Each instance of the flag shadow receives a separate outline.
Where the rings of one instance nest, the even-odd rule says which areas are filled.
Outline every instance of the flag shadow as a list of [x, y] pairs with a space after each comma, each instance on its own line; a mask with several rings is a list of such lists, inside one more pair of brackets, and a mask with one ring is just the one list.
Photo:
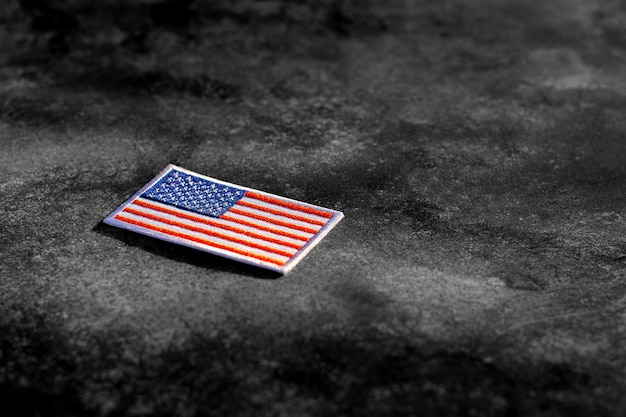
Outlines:
[[97, 233], [114, 238], [130, 246], [139, 247], [154, 254], [179, 262], [184, 262], [202, 268], [218, 270], [234, 273], [254, 278], [271, 280], [281, 278], [282, 274], [225, 258], [209, 253], [164, 241], [140, 234], [117, 228], [106, 224], [101, 221], [91, 229]]

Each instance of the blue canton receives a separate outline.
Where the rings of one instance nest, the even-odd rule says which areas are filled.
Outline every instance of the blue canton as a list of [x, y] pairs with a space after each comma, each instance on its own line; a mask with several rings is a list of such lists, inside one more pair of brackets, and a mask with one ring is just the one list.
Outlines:
[[142, 197], [148, 199], [209, 216], [219, 217], [227, 211], [244, 196], [245, 190], [220, 184], [175, 170], [172, 170], [142, 194]]

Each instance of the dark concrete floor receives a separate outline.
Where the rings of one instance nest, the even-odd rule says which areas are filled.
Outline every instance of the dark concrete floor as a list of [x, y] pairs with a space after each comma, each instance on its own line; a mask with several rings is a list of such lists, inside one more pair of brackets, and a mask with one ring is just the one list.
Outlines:
[[[8, 1], [0, 9], [0, 410], [15, 416], [219, 415], [224, 416], [624, 416], [626, 412], [626, 5], [618, 0], [332, 1], [206, 1], [159, 3], [147, 1]], [[283, 277], [102, 225], [101, 220], [170, 162], [213, 177], [343, 211], [347, 218], [288, 275]]]

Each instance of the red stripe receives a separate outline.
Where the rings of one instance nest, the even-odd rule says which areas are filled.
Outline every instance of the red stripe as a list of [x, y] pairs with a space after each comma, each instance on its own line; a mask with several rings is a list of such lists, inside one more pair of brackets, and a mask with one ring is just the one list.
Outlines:
[[[238, 214], [249, 217], [255, 219], [268, 222], [274, 224], [309, 233], [316, 234], [317, 230], [303, 226], [295, 225], [291, 223], [274, 219], [270, 217], [256, 214], [241, 210], [233, 206], [227, 212], [232, 213]], [[221, 217], [224, 218], [224, 215]]]
[[232, 242], [241, 244], [266, 251], [289, 257], [293, 256], [293, 253], [274, 248], [234, 237], [228, 235], [203, 228], [186, 224], [184, 223], [143, 212], [129, 208], [125, 208], [123, 212], [128, 212], [143, 217], [163, 223], [183, 228], [188, 230], [231, 241]]
[[288, 237], [302, 241], [308, 241], [310, 237], [307, 237], [287, 232], [282, 230], [264, 226], [259, 224], [241, 219], [231, 216], [227, 214], [222, 215], [221, 219], [252, 227], [261, 230], [273, 233], [279, 235], [283, 236]]
[[328, 212], [313, 208], [296, 204], [291, 202], [275, 198], [270, 196], [249, 191], [246, 191], [245, 197], [258, 200], [272, 204], [288, 208], [294, 210], [327, 218], [331, 218], [333, 214]]
[[327, 222], [306, 218], [308, 217], [301, 216], [270, 208], [245, 201], [240, 200], [235, 204], [255, 209], [269, 213], [286, 217], [291, 219], [305, 222], [317, 225], [322, 226]]
[[209, 246], [229, 251], [235, 253], [282, 266], [286, 264], [286, 262], [247, 251], [243, 250], [227, 245], [221, 244], [205, 239], [199, 238], [195, 236], [184, 233], [176, 232], [171, 230], [128, 218], [118, 214], [114, 218], [121, 221], [155, 231], [173, 236], [182, 238]]
[[[231, 231], [255, 238], [278, 244], [296, 249], [300, 249], [303, 245], [300, 245], [274, 238], [248, 231], [244, 229], [227, 225], [205, 218], [181, 212], [144, 201], [136, 200], [132, 203], [140, 206], [179, 217], [185, 219]], [[124, 210], [140, 216], [142, 212], [132, 209], [127, 209]]]

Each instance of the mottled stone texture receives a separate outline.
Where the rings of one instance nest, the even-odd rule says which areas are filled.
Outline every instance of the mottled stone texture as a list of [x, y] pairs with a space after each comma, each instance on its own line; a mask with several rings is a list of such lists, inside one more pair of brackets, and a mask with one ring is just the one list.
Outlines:
[[[626, 6], [620, 0], [274, 1], [236, 1], [6, 0], [0, 8], [0, 414], [11, 416], [463, 416], [626, 416]], [[343, 211], [347, 217], [293, 272], [284, 277], [105, 226], [100, 221], [170, 162], [213, 177]]]

